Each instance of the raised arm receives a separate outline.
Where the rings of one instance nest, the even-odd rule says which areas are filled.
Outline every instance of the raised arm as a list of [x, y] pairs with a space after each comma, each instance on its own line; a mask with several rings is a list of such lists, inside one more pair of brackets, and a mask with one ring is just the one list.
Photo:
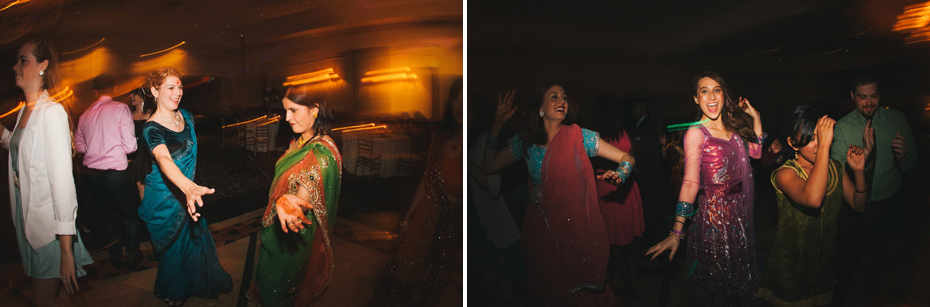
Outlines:
[[811, 208], [820, 208], [823, 200], [826, 194], [829, 172], [830, 157], [826, 154], [832, 145], [834, 120], [825, 115], [818, 120], [815, 133], [815, 138], [818, 143], [818, 153], [816, 157], [811, 171], [807, 180], [803, 180], [793, 169], [783, 168], [777, 171], [775, 181], [776, 188], [782, 191], [787, 197], [803, 206]]
[[747, 99], [740, 97], [740, 105], [743, 109], [753, 120], [753, 130], [757, 138], [756, 140], [747, 140], [749, 156], [755, 159], [760, 159], [762, 155], [762, 142], [766, 136], [762, 129], [760, 114], [750, 103]]
[[868, 188], [864, 173], [865, 161], [870, 152], [864, 148], [859, 147], [851, 144], [847, 152], [847, 161], [853, 174], [846, 173], [843, 177], [843, 183], [844, 187], [843, 194], [843, 199], [850, 207], [859, 212], [863, 212], [868, 201]]
[[503, 126], [512, 116], [516, 112], [517, 107], [513, 105], [514, 90], [509, 90], [507, 93], [499, 97], [494, 121], [490, 130], [485, 151], [485, 155], [482, 162], [482, 167], [485, 173], [490, 174], [496, 173], [500, 171], [505, 167], [517, 161], [512, 157], [510, 144], [506, 145], [503, 149], [498, 150], [500, 145], [504, 141], [500, 139], [500, 132]]

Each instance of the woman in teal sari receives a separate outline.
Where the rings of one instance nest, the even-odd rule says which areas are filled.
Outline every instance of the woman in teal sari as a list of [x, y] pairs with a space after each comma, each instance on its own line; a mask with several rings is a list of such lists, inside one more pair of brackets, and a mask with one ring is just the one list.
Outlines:
[[197, 144], [192, 114], [177, 107], [184, 92], [179, 73], [174, 68], [162, 68], [149, 74], [147, 80], [149, 88], [155, 97], [157, 106], [153, 116], [143, 125], [143, 136], [153, 156], [153, 169], [146, 178], [145, 193], [138, 214], [145, 222], [158, 258], [157, 275], [154, 290], [155, 295], [169, 306], [181, 306], [191, 296], [213, 299], [220, 293], [229, 292], [232, 288], [231, 276], [223, 270], [218, 260], [214, 243], [206, 222], [196, 211], [196, 206], [203, 206], [202, 195], [214, 193], [214, 189], [200, 186], [193, 182], [197, 157]]
[[299, 137], [291, 143], [286, 153], [277, 161], [268, 204], [263, 217], [263, 228], [260, 234], [261, 246], [255, 279], [248, 293], [249, 299], [266, 306], [308, 306], [327, 285], [334, 267], [331, 242], [332, 227], [335, 223], [341, 180], [342, 158], [329, 134], [332, 120], [331, 112], [322, 98], [304, 87], [288, 88], [282, 102], [286, 112], [286, 120]]

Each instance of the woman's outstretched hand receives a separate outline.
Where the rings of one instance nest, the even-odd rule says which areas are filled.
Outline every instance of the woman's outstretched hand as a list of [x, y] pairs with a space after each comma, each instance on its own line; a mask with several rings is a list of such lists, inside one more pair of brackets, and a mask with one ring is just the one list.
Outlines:
[[513, 103], [514, 99], [515, 90], [508, 90], [502, 97], [499, 93], [499, 97], [493, 127], [499, 130], [512, 116], [515, 112], [517, 108]]
[[604, 173], [596, 176], [597, 179], [606, 181], [607, 182], [614, 185], [619, 185], [623, 183], [623, 181], [619, 173], [613, 170], [609, 170]]
[[197, 211], [197, 207], [203, 207], [202, 195], [213, 194], [215, 191], [215, 189], [201, 186], [194, 184], [192, 184], [183, 190], [186, 197], [187, 205], [187, 210], [192, 219], [196, 222], [200, 215]]
[[665, 240], [650, 248], [645, 255], [647, 256], [652, 255], [651, 259], [653, 259], [668, 249], [670, 251], [669, 260], [670, 262], [672, 260], [679, 246], [679, 239], [671, 236], [668, 236]]
[[277, 199], [275, 202], [276, 209], [283, 232], [287, 233], [289, 231], [297, 232], [304, 228], [304, 224], [311, 225], [312, 221], [306, 218], [304, 211], [314, 207], [308, 202], [292, 194], [285, 194]]

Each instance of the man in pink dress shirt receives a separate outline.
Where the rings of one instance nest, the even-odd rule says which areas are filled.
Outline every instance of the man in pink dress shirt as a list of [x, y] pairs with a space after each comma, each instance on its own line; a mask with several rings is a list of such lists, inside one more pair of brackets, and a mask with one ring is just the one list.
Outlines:
[[[85, 112], [80, 118], [74, 137], [77, 151], [84, 154], [83, 164], [89, 168], [88, 180], [92, 189], [93, 200], [103, 215], [105, 224], [113, 227], [109, 233], [108, 242], [116, 242], [122, 234], [122, 242], [111, 244], [109, 248], [109, 256], [114, 266], [121, 270], [124, 266], [122, 249], [126, 246], [127, 262], [129, 269], [134, 269], [142, 259], [142, 254], [139, 249], [141, 238], [142, 222], [137, 213], [140, 201], [132, 179], [127, 169], [128, 164], [127, 155], [137, 150], [137, 146], [131, 114], [127, 105], [112, 98], [116, 82], [111, 74], [103, 73], [95, 78], [93, 82], [94, 88], [99, 98]], [[120, 224], [124, 228], [119, 232]]]

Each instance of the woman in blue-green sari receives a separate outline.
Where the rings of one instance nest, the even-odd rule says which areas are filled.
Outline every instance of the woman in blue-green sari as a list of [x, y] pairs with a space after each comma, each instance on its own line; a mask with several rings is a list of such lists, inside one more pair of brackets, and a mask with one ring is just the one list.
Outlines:
[[143, 125], [143, 136], [153, 156], [153, 169], [146, 178], [145, 193], [138, 214], [145, 222], [158, 258], [157, 275], [154, 290], [155, 295], [169, 306], [181, 306], [191, 296], [214, 299], [221, 293], [229, 292], [232, 287], [231, 277], [220, 265], [213, 240], [205, 220], [196, 211], [197, 206], [203, 206], [202, 196], [213, 193], [214, 189], [201, 186], [193, 182], [197, 157], [197, 144], [192, 113], [178, 108], [183, 92], [179, 71], [172, 68], [162, 68], [149, 74], [147, 80], [149, 89], [155, 98], [157, 106], [153, 116]]
[[326, 286], [333, 271], [333, 257], [330, 239], [335, 221], [341, 182], [342, 158], [329, 134], [332, 121], [331, 113], [322, 97], [304, 87], [289, 88], [282, 100], [287, 122], [299, 137], [291, 143], [286, 153], [277, 161], [267, 207], [263, 217], [263, 228], [260, 234], [261, 246], [255, 279], [248, 293], [249, 299], [266, 306], [308, 306]]

